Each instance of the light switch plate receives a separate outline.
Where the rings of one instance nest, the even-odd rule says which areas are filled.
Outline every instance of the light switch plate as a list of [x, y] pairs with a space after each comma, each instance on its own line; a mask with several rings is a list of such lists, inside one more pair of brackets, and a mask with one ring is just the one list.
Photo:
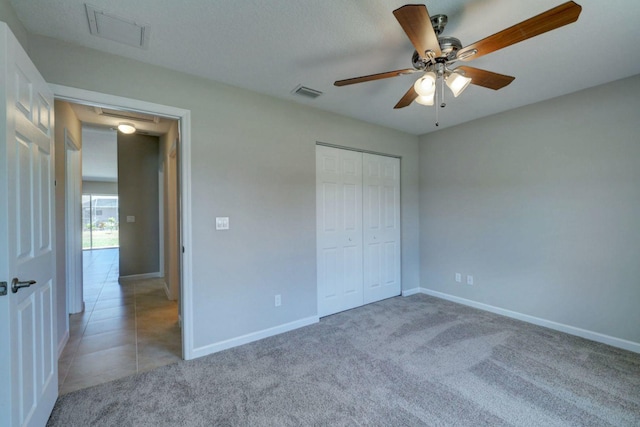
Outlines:
[[127, 216], [126, 218], [126, 222], [129, 223], [135, 223], [135, 216]]
[[216, 230], [228, 230], [229, 228], [229, 217], [216, 217]]

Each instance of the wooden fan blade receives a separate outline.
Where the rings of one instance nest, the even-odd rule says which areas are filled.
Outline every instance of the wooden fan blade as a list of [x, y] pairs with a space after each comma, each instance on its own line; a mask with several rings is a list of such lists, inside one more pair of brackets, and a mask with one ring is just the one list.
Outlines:
[[572, 1], [569, 1], [563, 4], [483, 39], [461, 49], [457, 54], [457, 58], [461, 60], [472, 60], [506, 47], [574, 22], [577, 20], [582, 10], [581, 6]]
[[336, 86], [342, 86], [354, 84], [364, 82], [383, 79], [400, 76], [400, 75], [409, 74], [416, 72], [418, 70], [412, 69], [403, 69], [381, 73], [370, 75], [352, 78], [348, 79], [335, 81], [334, 84]]
[[464, 76], [472, 79], [471, 83], [476, 85], [495, 90], [500, 89], [510, 84], [515, 78], [511, 76], [501, 74], [477, 68], [465, 66], [459, 66], [454, 70], [460, 70], [464, 72]]
[[[407, 35], [414, 47], [420, 57], [425, 58], [437, 57], [441, 55], [441, 51], [437, 36], [433, 28], [426, 6], [422, 5], [405, 5], [393, 11], [393, 13]], [[432, 55], [427, 52], [433, 52]]]
[[417, 92], [415, 90], [413, 84], [410, 88], [400, 100], [394, 107], [394, 109], [404, 108], [404, 107], [408, 106], [419, 96]]

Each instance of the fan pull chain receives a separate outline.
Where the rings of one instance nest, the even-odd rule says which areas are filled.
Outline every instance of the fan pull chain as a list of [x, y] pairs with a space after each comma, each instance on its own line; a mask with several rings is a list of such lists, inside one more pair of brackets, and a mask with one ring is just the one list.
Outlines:
[[444, 73], [439, 75], [439, 76], [441, 80], [441, 96], [440, 94], [441, 101], [441, 103], [439, 99], [437, 87], [436, 88], [435, 94], [436, 116], [436, 122], [435, 124], [437, 128], [439, 125], [439, 116], [438, 112], [439, 110], [438, 105], [441, 109], [446, 107], [445, 98], [445, 88]]
[[438, 118], [439, 114], [439, 110], [438, 106], [439, 102], [438, 92], [436, 89], [435, 94], [435, 102], [436, 108], [435, 106], [436, 114], [436, 121], [435, 126], [438, 127], [439, 125], [439, 120]]
[[446, 107], [445, 98], [445, 81], [444, 72], [441, 76], [441, 85], [442, 101], [440, 105], [441, 108], [445, 108]]

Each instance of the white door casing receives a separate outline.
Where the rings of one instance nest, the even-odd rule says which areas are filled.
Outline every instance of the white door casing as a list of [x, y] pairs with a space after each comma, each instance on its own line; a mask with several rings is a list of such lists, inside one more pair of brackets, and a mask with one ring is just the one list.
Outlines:
[[0, 422], [11, 426], [28, 425], [38, 426], [45, 425], [57, 397], [58, 382], [56, 348], [54, 220], [53, 115], [53, 94], [7, 26], [0, 22], [0, 55], [4, 66], [0, 71], [0, 88], [1, 94], [0, 131], [4, 134], [0, 141], [0, 224], [0, 281], [7, 281], [10, 289], [12, 279], [17, 277], [21, 281], [36, 280], [34, 285], [0, 296], [0, 412]]
[[364, 304], [369, 303], [399, 295], [401, 291], [400, 270], [400, 159], [386, 156], [363, 153], [363, 222], [364, 244]]
[[316, 146], [317, 212], [318, 302], [318, 313], [320, 317], [362, 305], [363, 301], [362, 284], [362, 153], [321, 146]]
[[82, 196], [81, 189], [82, 178], [81, 163], [81, 152], [79, 144], [74, 140], [69, 131], [65, 128], [64, 132], [65, 142], [65, 180], [66, 190], [65, 195], [66, 203], [65, 216], [65, 227], [66, 243], [65, 247], [67, 288], [67, 311], [71, 314], [80, 313], [84, 311], [82, 276], [83, 267], [82, 262], [82, 209], [81, 200]]
[[191, 174], [191, 111], [180, 108], [133, 99], [66, 86], [50, 84], [57, 99], [80, 104], [91, 104], [109, 108], [122, 109], [171, 118], [179, 120], [179, 131], [180, 143], [177, 151], [178, 163], [177, 161], [178, 199], [179, 249], [179, 285], [180, 290], [179, 307], [179, 317], [182, 327], [182, 354], [184, 359], [189, 360], [209, 353], [199, 351], [194, 345], [193, 294], [193, 256], [192, 245]]

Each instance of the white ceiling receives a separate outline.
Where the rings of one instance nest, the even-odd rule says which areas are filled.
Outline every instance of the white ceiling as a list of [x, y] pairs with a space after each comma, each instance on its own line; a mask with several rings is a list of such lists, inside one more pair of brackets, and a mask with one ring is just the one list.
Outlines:
[[[398, 111], [392, 108], [418, 76], [410, 75], [339, 88], [332, 85], [335, 80], [411, 67], [412, 45], [392, 14], [393, 10], [408, 2], [400, 0], [189, 0], [91, 0], [92, 6], [150, 27], [148, 49], [144, 50], [90, 35], [84, 2], [80, 0], [11, 0], [16, 12], [29, 31], [199, 76], [419, 135], [435, 130], [435, 108], [414, 104]], [[640, 0], [575, 0], [584, 8], [577, 22], [467, 63], [472, 66], [517, 77], [513, 83], [497, 92], [473, 85], [456, 100], [449, 96], [446, 109], [440, 109], [440, 129], [464, 122], [640, 73]], [[440, 13], [448, 15], [449, 23], [443, 35], [458, 37], [464, 46], [561, 4], [565, 0], [459, 0], [437, 1], [425, 2], [431, 15]], [[325, 93], [314, 101], [290, 93], [299, 83]]]

